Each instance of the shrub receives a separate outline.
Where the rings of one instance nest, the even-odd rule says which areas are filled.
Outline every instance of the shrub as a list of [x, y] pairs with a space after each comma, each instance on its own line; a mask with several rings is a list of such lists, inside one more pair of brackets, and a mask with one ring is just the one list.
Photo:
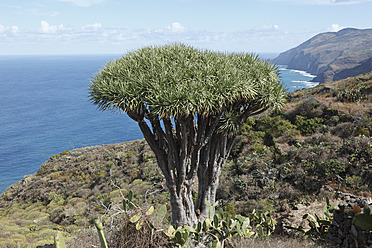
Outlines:
[[306, 139], [305, 142], [307, 144], [314, 146], [324, 146], [328, 147], [332, 149], [336, 149], [337, 148], [342, 144], [343, 140], [337, 136], [327, 133], [325, 134], [320, 133], [316, 133]]
[[343, 114], [339, 116], [340, 120], [340, 122], [352, 122], [353, 120], [353, 116], [345, 114]]
[[36, 239], [37, 241], [38, 235], [39, 234], [33, 233], [28, 233], [26, 236], [26, 241], [29, 243], [33, 243]]
[[321, 118], [316, 117], [314, 118], [308, 118], [298, 115], [297, 117], [296, 115], [296, 120], [295, 124], [296, 124], [298, 130], [305, 134], [310, 134], [314, 133], [321, 128], [323, 121], [323, 119]]
[[353, 123], [349, 122], [343, 122], [345, 123], [341, 123], [332, 128], [331, 129], [331, 133], [334, 135], [336, 135], [342, 138], [347, 138], [353, 135], [354, 130], [355, 126]]
[[365, 87], [364, 85], [360, 85], [358, 88], [354, 89], [346, 89], [342, 90], [337, 93], [337, 100], [341, 102], [357, 102], [362, 100], [363, 98], [362, 90], [366, 88]]
[[297, 108], [297, 113], [303, 116], [312, 117], [311, 115], [313, 110], [319, 107], [320, 105], [319, 101], [316, 98], [312, 97], [310, 98], [304, 99], [304, 100]]
[[26, 217], [24, 218], [32, 220], [38, 219], [42, 217], [48, 216], [48, 214], [37, 211], [33, 211], [29, 213], [28, 213]]
[[345, 181], [346, 185], [352, 187], [350, 188], [356, 189], [362, 185], [363, 181], [363, 179], [359, 176], [354, 175], [346, 177]]
[[246, 122], [242, 125], [240, 133], [243, 134], [248, 134], [252, 129], [255, 124], [255, 120], [251, 118], [248, 118]]
[[256, 121], [257, 129], [263, 131], [269, 132], [276, 138], [280, 136], [284, 135], [284, 133], [289, 132], [292, 130], [296, 129], [296, 126], [294, 125], [289, 121], [285, 119], [281, 116], [276, 116], [272, 117], [266, 116]]
[[314, 178], [309, 178], [307, 177], [301, 182], [303, 190], [308, 193], [314, 192], [318, 191], [321, 187], [321, 183], [319, 181]]
[[372, 165], [372, 159], [371, 155], [372, 151], [372, 138], [363, 136], [359, 136], [361, 137], [353, 137], [343, 144], [343, 145], [339, 150], [339, 154], [342, 154], [348, 156], [349, 160], [350, 163], [356, 166], [360, 164]]
[[345, 165], [341, 162], [335, 159], [329, 159], [331, 160], [324, 161], [319, 168], [320, 172], [319, 174], [325, 176], [325, 178], [328, 178], [335, 175], [345, 172]]
[[295, 108], [288, 110], [285, 114], [286, 118], [288, 118], [294, 124], [297, 116], [302, 116], [308, 118], [312, 118], [319, 117], [317, 118], [324, 116], [324, 109], [326, 109], [324, 105], [320, 104], [320, 103], [317, 99], [312, 97], [313, 98], [310, 98], [304, 99], [302, 103], [300, 104]]
[[39, 238], [42, 238], [43, 239], [52, 241], [55, 233], [55, 230], [49, 229], [45, 229], [39, 232]]
[[369, 129], [365, 127], [359, 127], [359, 129], [357, 133], [357, 135], [359, 135], [369, 137], [371, 136]]

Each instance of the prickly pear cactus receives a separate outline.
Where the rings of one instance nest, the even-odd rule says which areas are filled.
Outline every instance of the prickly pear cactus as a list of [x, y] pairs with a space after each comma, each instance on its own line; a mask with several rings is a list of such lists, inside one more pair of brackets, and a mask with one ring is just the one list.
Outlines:
[[372, 216], [370, 208], [367, 206], [362, 210], [364, 210], [363, 212], [355, 214], [354, 219], [354, 224], [365, 230], [367, 230], [372, 231]]
[[62, 233], [61, 233], [58, 231], [57, 231], [54, 236], [54, 243], [56, 248], [66, 248], [65, 242], [63, 237]]
[[108, 247], [103, 231], [103, 226], [100, 220], [98, 219], [94, 221], [94, 223], [97, 229], [102, 248], [108, 248]]

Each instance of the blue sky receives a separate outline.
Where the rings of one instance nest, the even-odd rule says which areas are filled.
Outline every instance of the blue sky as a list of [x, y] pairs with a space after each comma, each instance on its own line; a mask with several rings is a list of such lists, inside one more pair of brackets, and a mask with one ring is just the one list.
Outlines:
[[165, 44], [172, 42], [182, 42], [196, 47], [214, 50], [262, 53], [266, 52], [279, 53], [296, 46], [319, 33], [337, 31], [345, 27], [363, 28], [372, 28], [372, 0], [231, 0], [227, 1], [215, 0], [31, 0], [0, 0], [0, 55], [19, 54], [120, 54], [143, 46]]

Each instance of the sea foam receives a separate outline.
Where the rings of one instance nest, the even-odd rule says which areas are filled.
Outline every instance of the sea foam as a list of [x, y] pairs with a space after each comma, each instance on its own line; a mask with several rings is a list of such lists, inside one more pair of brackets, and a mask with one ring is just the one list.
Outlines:
[[316, 76], [309, 73], [305, 71], [297, 70], [289, 70], [297, 73], [298, 73], [306, 77], [308, 77], [315, 78]]

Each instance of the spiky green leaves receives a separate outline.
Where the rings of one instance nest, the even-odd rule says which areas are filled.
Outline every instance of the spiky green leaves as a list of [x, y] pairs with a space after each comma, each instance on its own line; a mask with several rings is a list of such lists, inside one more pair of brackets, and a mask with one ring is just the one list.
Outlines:
[[165, 46], [147, 47], [129, 53], [117, 60], [108, 63], [93, 79], [90, 86], [90, 100], [102, 110], [108, 109], [112, 110], [119, 109], [124, 111], [141, 115], [157, 115], [164, 117], [194, 115], [196, 112], [203, 115], [220, 114], [228, 108], [235, 102], [245, 102], [255, 99], [265, 104], [281, 107], [284, 96], [284, 91], [278, 77], [277, 69], [269, 63], [260, 60], [255, 56], [248, 54], [229, 54], [200, 50], [181, 44], [174, 44]]

